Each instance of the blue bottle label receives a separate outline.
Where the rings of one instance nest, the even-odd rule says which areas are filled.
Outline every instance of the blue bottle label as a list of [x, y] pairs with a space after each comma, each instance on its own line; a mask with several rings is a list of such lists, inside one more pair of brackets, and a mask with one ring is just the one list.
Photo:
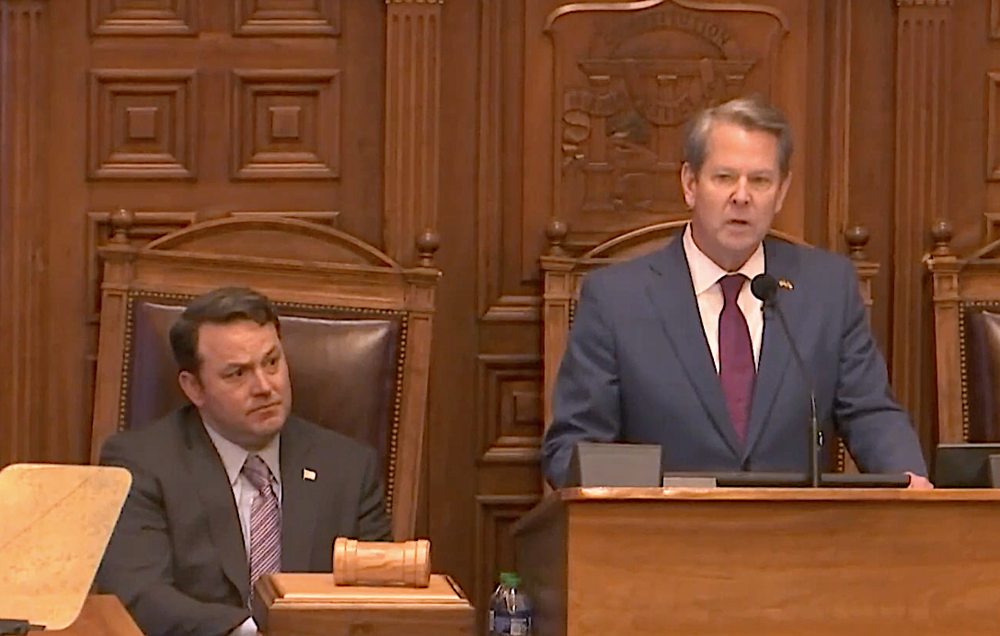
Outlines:
[[529, 636], [528, 620], [524, 618], [512, 618], [510, 621], [510, 636]]
[[521, 617], [513, 617], [501, 615], [496, 615], [492, 609], [490, 612], [490, 627], [491, 633], [513, 636], [530, 636], [530, 624], [529, 619]]

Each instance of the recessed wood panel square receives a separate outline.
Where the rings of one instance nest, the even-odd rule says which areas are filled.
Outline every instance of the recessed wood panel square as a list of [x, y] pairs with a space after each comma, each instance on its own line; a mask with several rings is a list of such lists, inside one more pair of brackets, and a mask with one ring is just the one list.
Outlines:
[[88, 108], [88, 176], [92, 179], [190, 179], [195, 177], [197, 135], [195, 70], [157, 71], [117, 70], [96, 70], [91, 73], [91, 87]]
[[159, 109], [151, 106], [133, 106], [126, 108], [128, 139], [133, 141], [146, 140], [155, 140], [158, 136], [157, 124]]
[[297, 141], [300, 137], [300, 124], [301, 108], [298, 106], [273, 106], [270, 108], [271, 122], [271, 139], [275, 141], [284, 140], [290, 140]]
[[239, 180], [266, 179], [335, 179], [339, 177], [340, 117], [340, 97], [339, 74], [337, 70], [239, 70], [234, 73], [232, 115], [233, 126], [232, 177]]
[[235, 0], [235, 35], [248, 36], [317, 35], [335, 36], [340, 34], [340, 0]]
[[91, 33], [95, 35], [193, 35], [197, 33], [196, 18], [198, 11], [196, 0], [90, 0], [90, 21]]

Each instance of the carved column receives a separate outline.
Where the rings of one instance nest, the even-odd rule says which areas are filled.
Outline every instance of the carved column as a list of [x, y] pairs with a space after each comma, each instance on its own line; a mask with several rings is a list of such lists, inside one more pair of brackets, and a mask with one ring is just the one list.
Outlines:
[[384, 231], [386, 250], [390, 256], [406, 266], [415, 261], [415, 239], [425, 229], [433, 229], [437, 227], [438, 205], [440, 87], [440, 23], [443, 0], [386, 0], [387, 8], [385, 103], [385, 140]]
[[896, 0], [898, 11], [897, 21], [895, 219], [893, 272], [892, 381], [898, 398], [920, 424], [923, 432], [928, 433], [933, 426], [933, 354], [929, 289], [925, 289], [922, 258], [929, 250], [928, 232], [932, 219], [948, 217], [948, 168], [949, 146], [948, 132], [952, 45], [951, 22], [952, 0]]
[[0, 465], [20, 460], [41, 459], [44, 421], [45, 337], [43, 307], [45, 252], [44, 225], [45, 189], [44, 179], [45, 119], [47, 112], [47, 3], [41, 0], [0, 0], [0, 336], [4, 340], [0, 350]]

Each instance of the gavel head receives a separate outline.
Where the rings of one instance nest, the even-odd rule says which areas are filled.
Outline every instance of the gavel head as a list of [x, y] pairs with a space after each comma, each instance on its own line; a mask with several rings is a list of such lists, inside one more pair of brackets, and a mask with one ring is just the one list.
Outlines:
[[422, 539], [394, 543], [390, 542], [364, 542], [339, 536], [334, 542], [333, 559], [334, 580], [337, 585], [427, 587], [429, 583], [431, 570], [430, 551], [430, 541]]

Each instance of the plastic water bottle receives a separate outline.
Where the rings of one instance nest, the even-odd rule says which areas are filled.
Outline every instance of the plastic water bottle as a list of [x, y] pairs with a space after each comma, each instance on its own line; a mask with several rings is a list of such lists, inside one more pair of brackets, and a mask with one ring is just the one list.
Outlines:
[[516, 573], [510, 572], [505, 572], [500, 575], [500, 584], [492, 596], [489, 607], [488, 632], [489, 636], [531, 636], [531, 607], [527, 596], [519, 589], [520, 579]]

